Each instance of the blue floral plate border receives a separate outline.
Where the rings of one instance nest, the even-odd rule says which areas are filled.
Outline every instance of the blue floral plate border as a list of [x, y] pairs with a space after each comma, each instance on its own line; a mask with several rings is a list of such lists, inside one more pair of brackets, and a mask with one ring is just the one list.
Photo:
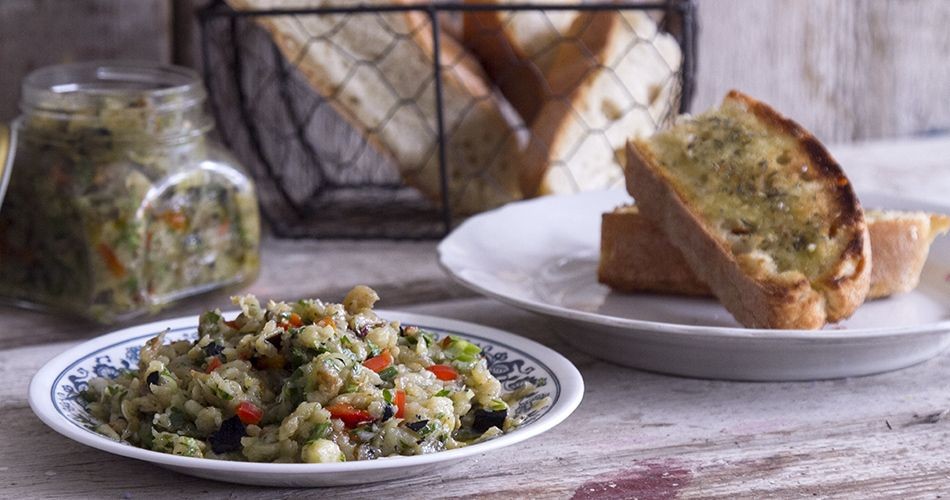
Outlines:
[[30, 404], [37, 416], [53, 429], [78, 442], [115, 454], [147, 461], [184, 473], [219, 480], [249, 484], [289, 486], [324, 486], [362, 483], [394, 479], [423, 473], [442, 464], [514, 444], [549, 430], [569, 416], [579, 404], [583, 395], [583, 381], [577, 369], [564, 357], [539, 343], [500, 330], [471, 323], [429, 316], [391, 311], [378, 311], [381, 317], [421, 327], [441, 335], [457, 335], [481, 346], [492, 373], [499, 379], [506, 390], [512, 390], [530, 382], [537, 388], [512, 411], [524, 418], [522, 425], [506, 435], [463, 448], [426, 455], [334, 464], [266, 464], [234, 462], [176, 456], [143, 449], [111, 440], [95, 432], [96, 420], [88, 413], [80, 395], [90, 378], [115, 376], [122, 369], [133, 368], [137, 365], [139, 348], [149, 338], [168, 329], [167, 339], [195, 338], [197, 316], [156, 322], [122, 330], [96, 338], [72, 348], [47, 363], [33, 378], [30, 388]]

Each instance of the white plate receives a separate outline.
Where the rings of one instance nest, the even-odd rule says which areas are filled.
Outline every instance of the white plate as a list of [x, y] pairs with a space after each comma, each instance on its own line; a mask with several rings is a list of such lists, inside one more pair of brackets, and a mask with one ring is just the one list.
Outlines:
[[[467, 447], [420, 456], [392, 457], [369, 461], [322, 464], [281, 464], [237, 462], [178, 456], [152, 451], [113, 441], [90, 429], [94, 422], [78, 396], [89, 379], [96, 376], [115, 376], [120, 369], [137, 366], [138, 349], [146, 340], [169, 328], [167, 339], [195, 338], [197, 317], [189, 317], [153, 323], [126, 329], [102, 336], [72, 348], [47, 363], [33, 378], [30, 385], [29, 401], [35, 413], [50, 427], [69, 438], [92, 447], [115, 454], [147, 461], [172, 470], [204, 478], [247, 484], [285, 486], [323, 486], [357, 484], [397, 479], [425, 473], [443, 467], [448, 463], [508, 446], [545, 432], [567, 418], [580, 403], [584, 390], [582, 378], [576, 368], [561, 355], [533, 341], [499, 330], [470, 323], [415, 314], [379, 311], [381, 317], [424, 328], [439, 334], [451, 333], [481, 345], [491, 371], [509, 391], [527, 380], [539, 386], [537, 391], [525, 398], [514, 413], [526, 416], [525, 423], [508, 434]], [[531, 403], [545, 396], [551, 397], [551, 403], [538, 409], [531, 408]]]
[[[898, 369], [932, 358], [950, 344], [950, 238], [939, 238], [933, 246], [918, 289], [905, 295], [865, 303], [849, 320], [818, 331], [743, 329], [716, 300], [657, 295], [615, 293], [596, 281], [601, 214], [631, 200], [623, 190], [609, 190], [569, 196], [552, 196], [512, 204], [471, 218], [449, 235], [439, 246], [440, 263], [444, 270], [461, 284], [498, 300], [557, 319], [551, 325], [572, 345], [595, 356], [627, 366], [687, 376], [747, 380], [805, 380], [863, 375]], [[864, 207], [950, 212], [950, 207], [881, 195], [865, 195], [860, 198]]]

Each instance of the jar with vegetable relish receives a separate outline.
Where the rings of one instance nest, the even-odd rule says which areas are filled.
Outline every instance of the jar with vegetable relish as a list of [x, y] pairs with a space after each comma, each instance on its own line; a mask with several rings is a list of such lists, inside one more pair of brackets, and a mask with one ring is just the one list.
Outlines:
[[110, 322], [141, 314], [183, 297], [255, 278], [258, 268], [259, 214], [253, 185], [236, 160], [207, 137], [214, 123], [203, 109], [206, 94], [198, 75], [184, 68], [143, 63], [108, 63], [65, 64], [38, 70], [27, 76], [22, 86], [21, 115], [12, 125], [15, 148], [8, 189], [0, 207], [0, 296], [20, 304], [46, 307]]

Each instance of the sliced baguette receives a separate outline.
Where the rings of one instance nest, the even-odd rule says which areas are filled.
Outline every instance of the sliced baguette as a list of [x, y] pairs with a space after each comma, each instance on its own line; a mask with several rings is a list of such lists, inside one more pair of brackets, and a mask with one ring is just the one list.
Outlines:
[[[268, 30], [285, 57], [293, 62], [312, 87], [332, 105], [335, 111], [364, 135], [368, 144], [393, 161], [406, 182], [438, 201], [442, 193], [438, 154], [433, 67], [433, 32], [426, 16], [418, 12], [365, 15], [288, 15], [255, 17], [256, 21]], [[445, 129], [447, 133], [448, 187], [453, 212], [471, 213], [497, 206], [521, 197], [517, 169], [510, 168], [510, 158], [518, 155], [523, 146], [516, 131], [520, 127], [514, 112], [506, 113], [504, 100], [493, 91], [476, 60], [448, 35], [440, 37]], [[300, 7], [304, 2], [292, 0], [228, 0], [228, 4], [237, 10]], [[304, 3], [309, 7], [348, 5], [344, 0], [319, 0]], [[389, 0], [374, 0], [366, 3], [389, 4]]]
[[633, 139], [627, 146], [626, 184], [644, 214], [682, 254], [689, 266], [741, 325], [760, 328], [815, 329], [850, 316], [868, 295], [871, 266], [870, 240], [862, 208], [844, 172], [820, 143], [804, 129], [766, 105], [736, 91], [729, 92], [720, 108], [691, 119], [683, 119], [676, 126], [649, 139]]
[[711, 295], [709, 288], [692, 272], [682, 255], [660, 230], [641, 215], [636, 205], [626, 205], [602, 215], [600, 255], [598, 266], [598, 281], [620, 292], [647, 292], [706, 296]]
[[531, 126], [531, 140], [525, 158], [521, 182], [522, 190], [527, 196], [575, 192], [618, 185], [623, 183], [623, 169], [619, 155], [629, 137], [648, 136], [675, 111], [678, 80], [676, 76], [682, 59], [678, 44], [673, 37], [658, 30], [657, 26], [645, 13], [634, 11], [600, 11], [583, 13], [574, 20], [568, 38], [574, 42], [560, 45], [550, 70], [546, 73], [547, 99]]
[[872, 210], [866, 212], [869, 229], [873, 260], [869, 298], [877, 298], [910, 291], [917, 286], [933, 240], [950, 229], [950, 216], [923, 212], [904, 212]]
[[[598, 267], [598, 281], [620, 292], [647, 292], [709, 296], [712, 292], [691, 270], [680, 252], [657, 228], [641, 215], [635, 205], [621, 206], [602, 216], [600, 260]], [[871, 210], [865, 213], [870, 237], [873, 260], [868, 299], [876, 299], [910, 291], [917, 285], [932, 242], [936, 237], [950, 229], [950, 216], [934, 213]]]
[[[578, 11], [517, 11], [487, 10], [466, 12], [463, 21], [463, 42], [479, 59], [488, 74], [526, 123], [532, 123], [546, 100], [548, 91], [544, 76], [554, 58], [558, 45], [563, 42]], [[512, 2], [508, 0], [464, 0], [469, 4], [503, 6]], [[576, 3], [576, 0], [532, 0], [518, 3]]]

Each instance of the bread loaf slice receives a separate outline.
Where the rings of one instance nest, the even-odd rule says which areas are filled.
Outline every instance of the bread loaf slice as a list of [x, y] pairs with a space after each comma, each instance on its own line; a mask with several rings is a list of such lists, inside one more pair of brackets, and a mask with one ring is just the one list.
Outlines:
[[[338, 113], [365, 136], [367, 143], [392, 160], [406, 182], [438, 201], [442, 194], [438, 152], [432, 28], [424, 14], [395, 12], [364, 15], [288, 15], [255, 17], [256, 21], [269, 31], [284, 56], [294, 64], [314, 89], [329, 102]], [[476, 60], [448, 35], [440, 37], [445, 131], [447, 135], [448, 188], [453, 212], [470, 213], [494, 207], [521, 197], [517, 169], [510, 168], [510, 157], [517, 156], [524, 143], [515, 131], [521, 127], [514, 112], [505, 112], [506, 103], [489, 85]], [[291, 7], [325, 7], [350, 5], [343, 0], [318, 0], [304, 3], [292, 0], [228, 0], [228, 4], [237, 10]], [[390, 0], [371, 0], [367, 4], [391, 4]]]
[[672, 128], [647, 139], [634, 139], [627, 147], [626, 184], [644, 215], [674, 244], [698, 278], [709, 286], [713, 293], [738, 322], [748, 327], [768, 328], [815, 329], [847, 317], [864, 301], [868, 293], [871, 268], [870, 240], [862, 209], [846, 175], [822, 145], [812, 135], [765, 104], [732, 90], [719, 108], [679, 122]]
[[699, 296], [711, 296], [709, 288], [693, 273], [680, 252], [659, 229], [639, 213], [638, 207], [634, 205], [625, 205], [602, 215], [600, 253], [598, 265], [598, 281], [618, 291], [631, 293], [643, 292]]
[[681, 62], [679, 46], [673, 37], [658, 30], [657, 25], [641, 11], [599, 11], [580, 14], [573, 23], [567, 38], [572, 42], [559, 45], [555, 59], [546, 75], [548, 97], [531, 126], [531, 140], [525, 158], [521, 181], [522, 189], [527, 196], [543, 194], [569, 193], [623, 184], [623, 170], [619, 154], [629, 138], [650, 135], [671, 116], [677, 106], [678, 72]]
[[917, 286], [933, 240], [950, 229], [950, 216], [930, 213], [871, 210], [866, 212], [868, 223], [873, 261], [871, 272], [869, 298], [877, 298], [910, 291]]
[[[598, 281], [620, 292], [648, 292], [708, 296], [712, 294], [708, 287], [692, 272], [681, 253], [657, 228], [641, 215], [636, 205], [626, 205], [602, 216], [600, 259], [598, 267]], [[934, 213], [871, 210], [865, 212], [870, 238], [873, 261], [868, 299], [882, 298], [912, 290], [917, 285], [932, 242], [936, 237], [950, 229], [950, 216]]]
[[[492, 80], [528, 124], [532, 123], [546, 100], [548, 90], [544, 75], [549, 69], [559, 46], [568, 34], [571, 26], [579, 11], [570, 10], [558, 11], [519, 11], [488, 10], [466, 12], [463, 21], [463, 41], [476, 55]], [[501, 8], [510, 3], [576, 3], [576, 0], [534, 0], [514, 2], [510, 0], [464, 0], [468, 4], [489, 5]]]

